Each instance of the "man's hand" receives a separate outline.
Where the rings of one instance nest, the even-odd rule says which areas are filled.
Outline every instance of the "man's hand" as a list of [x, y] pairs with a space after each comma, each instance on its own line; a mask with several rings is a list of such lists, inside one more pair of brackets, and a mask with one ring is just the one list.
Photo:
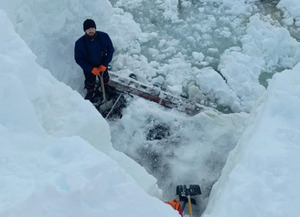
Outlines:
[[101, 73], [105, 72], [107, 68], [106, 66], [102, 65], [100, 65], [99, 69]]
[[99, 76], [100, 74], [100, 69], [98, 67], [94, 67], [91, 72], [92, 72], [92, 74], [96, 75], [94, 76]]

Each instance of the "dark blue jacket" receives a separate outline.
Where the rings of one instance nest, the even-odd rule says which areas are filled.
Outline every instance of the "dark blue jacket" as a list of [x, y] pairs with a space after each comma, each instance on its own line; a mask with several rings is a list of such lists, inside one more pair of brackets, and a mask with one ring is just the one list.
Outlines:
[[107, 67], [109, 63], [112, 59], [114, 51], [114, 48], [111, 40], [108, 34], [103, 32], [98, 31], [97, 30], [95, 39], [92, 41], [85, 35], [84, 35], [78, 39], [75, 43], [75, 48], [74, 55], [76, 63], [84, 70], [82, 71], [91, 72], [93, 67], [98, 67], [101, 65], [103, 65]]

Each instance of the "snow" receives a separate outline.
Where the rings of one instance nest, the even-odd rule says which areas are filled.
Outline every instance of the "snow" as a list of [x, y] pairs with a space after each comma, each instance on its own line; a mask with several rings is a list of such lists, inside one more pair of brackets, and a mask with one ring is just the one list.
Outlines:
[[[106, 122], [90, 103], [83, 101], [81, 96], [64, 84], [56, 80], [48, 71], [37, 64], [35, 56], [21, 38], [16, 34], [12, 25], [2, 9], [0, 15], [1, 19], [0, 26], [6, 34], [1, 37], [1, 98], [0, 116], [1, 148], [1, 179], [0, 216], [80, 216], [84, 215], [95, 216], [120, 216], [130, 211], [132, 216], [152, 216], [156, 215], [175, 216], [174, 211], [159, 200], [148, 195], [145, 191], [159, 198], [160, 192], [156, 184], [156, 180], [140, 166], [120, 152], [114, 150], [111, 145], [109, 128]], [[135, 211], [132, 211], [132, 206], [141, 207]], [[149, 207], [149, 202], [157, 205]]]
[[[1, 186], [6, 188], [1, 190], [1, 197], [0, 216], [81, 216], [85, 215], [94, 216], [122, 216], [126, 213], [131, 213], [131, 216], [153, 216], [157, 215], [172, 216], [176, 216], [169, 207], [163, 205], [163, 203], [157, 199], [148, 196], [136, 183], [118, 164], [105, 154], [101, 153], [80, 137], [48, 138], [44, 136], [7, 132], [4, 128], [1, 132]], [[135, 211], [131, 210], [133, 206], [141, 207]], [[148, 206], [149, 203], [154, 206]]]
[[298, 3], [299, 3], [298, 1], [294, 0], [282, 0], [278, 3], [277, 7], [283, 9], [284, 12], [286, 17], [288, 18], [292, 17], [292, 18], [296, 19], [299, 27], [300, 12], [299, 11], [300, 7]]
[[[174, 187], [179, 184], [200, 184], [203, 192], [200, 208], [203, 217], [228, 216], [232, 217], [249, 216], [298, 216], [300, 209], [298, 205], [300, 186], [298, 182], [300, 176], [298, 143], [300, 136], [298, 108], [300, 103], [299, 94], [300, 46], [284, 25], [291, 26], [298, 32], [299, 22], [298, 0], [280, 0], [276, 7], [284, 12], [283, 25], [273, 20], [271, 15], [260, 15], [256, 0], [207, 0], [199, 2], [183, 0], [179, 8], [177, 0], [160, 1], [132, 0], [70, 1], [0, 0], [0, 187], [0, 216], [134, 216], [179, 216], [177, 212], [162, 201], [174, 199]], [[142, 99], [134, 98], [124, 111], [122, 120], [107, 122], [83, 97], [83, 75], [73, 58], [74, 41], [82, 35], [82, 21], [87, 18], [95, 19], [98, 29], [109, 33], [117, 51], [112, 62], [114, 71], [125, 76], [134, 71], [141, 82], [149, 84], [159, 82], [169, 91], [175, 94], [187, 91], [193, 99], [210, 101], [235, 113], [223, 114], [214, 110], [208, 110], [192, 117], [180, 113], [174, 110], [167, 110]], [[156, 126], [162, 126], [167, 136], [161, 140], [148, 140], [149, 132]]]
[[252, 112], [248, 126], [235, 149], [230, 155], [219, 179], [213, 189], [209, 204], [204, 217], [223, 216], [289, 216], [299, 215], [300, 209], [298, 205], [300, 185], [298, 181], [300, 176], [300, 170], [299, 159], [300, 149], [298, 143], [300, 136], [298, 108], [300, 103], [299, 95], [300, 91], [299, 86], [299, 77], [300, 63], [291, 70], [286, 70], [280, 74], [274, 76], [268, 89]]

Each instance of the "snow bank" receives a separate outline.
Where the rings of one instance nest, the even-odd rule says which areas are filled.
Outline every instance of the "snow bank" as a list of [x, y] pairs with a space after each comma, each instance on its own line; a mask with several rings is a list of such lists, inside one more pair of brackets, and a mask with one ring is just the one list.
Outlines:
[[[64, 84], [58, 81], [46, 70], [37, 64], [35, 56], [15, 31], [5, 12], [0, 9], [0, 27], [3, 32], [0, 39], [0, 93], [0, 147], [1, 152], [0, 157], [1, 164], [0, 169], [0, 183], [2, 187], [0, 197], [0, 216], [121, 216], [128, 212], [132, 216], [176, 216], [176, 212], [159, 200], [146, 194], [144, 190], [153, 195], [159, 195], [155, 179], [151, 176], [140, 166], [123, 154], [114, 150], [111, 145], [109, 128], [106, 122], [88, 101], [84, 101], [80, 95]], [[136, 205], [138, 209], [131, 209]], [[134, 178], [127, 174], [132, 174]]]
[[[219, 69], [222, 74], [226, 79], [229, 86], [237, 96], [234, 105], [241, 105], [237, 108], [244, 111], [250, 111], [256, 101], [262, 94], [265, 90], [259, 80], [261, 73], [272, 73], [283, 68], [293, 68], [300, 60], [300, 43], [291, 37], [289, 33], [286, 29], [272, 25], [267, 17], [261, 17], [257, 14], [251, 17], [247, 29], [247, 34], [245, 34], [241, 40], [242, 44], [242, 48], [236, 47], [232, 47], [226, 50], [222, 55], [220, 60]], [[239, 111], [234, 107], [232, 107], [233, 111]]]
[[232, 217], [265, 216], [271, 217], [296, 216], [300, 213], [300, 209], [298, 205], [300, 186], [298, 181], [300, 176], [300, 164], [299, 160], [300, 150], [299, 146], [300, 132], [299, 124], [300, 120], [299, 112], [300, 100], [299, 75], [300, 63], [291, 70], [286, 70], [280, 74], [276, 74], [272, 80], [268, 89], [251, 114], [249, 125], [244, 133], [237, 146], [231, 153], [223, 170], [220, 178], [213, 188], [207, 210], [203, 216], [206, 217], [228, 216]]
[[[15, 63], [14, 65], [20, 74], [29, 73], [33, 73], [33, 77], [37, 71], [42, 70], [51, 83], [41, 77], [36, 78], [37, 84], [44, 88], [37, 87], [31, 83], [32, 79], [29, 74], [26, 78], [28, 81], [28, 95], [33, 98], [32, 101], [37, 108], [35, 109], [42, 125], [48, 133], [62, 136], [79, 135], [88, 141], [97, 148], [107, 153], [119, 161], [122, 166], [129, 172], [138, 180], [144, 177], [133, 171], [138, 171], [144, 175], [148, 176], [145, 170], [129, 158], [122, 154], [114, 151], [111, 147], [109, 129], [107, 123], [102, 119], [98, 120], [99, 114], [90, 104], [86, 103], [78, 106], [78, 99], [82, 102], [82, 97], [71, 90], [62, 83], [57, 82], [50, 74], [50, 73], [37, 65], [21, 65], [18, 61], [19, 66]], [[62, 75], [72, 87], [73, 76], [69, 74], [67, 68], [77, 65], [73, 61], [73, 43], [69, 43], [66, 47], [63, 43], [69, 37], [63, 30], [69, 19], [75, 19], [74, 17], [83, 10], [73, 2], [68, 1], [45, 4], [33, 0], [26, 3], [20, 0], [15, 2], [5, 3], [2, 7], [11, 12], [14, 18], [16, 27], [22, 35], [33, 48], [39, 56], [39, 61], [48, 61], [53, 74], [60, 79]], [[138, 181], [148, 192], [156, 196], [160, 194], [155, 186], [156, 182], [154, 178], [148, 177], [146, 180]], [[71, 25], [74, 26], [68, 30], [82, 33], [82, 21], [87, 14], [82, 14], [76, 19], [81, 21]], [[32, 57], [28, 57], [32, 63], [36, 59], [28, 48], [23, 46], [18, 46], [22, 49], [20, 55], [30, 52]], [[60, 89], [54, 86], [54, 83], [73, 96], [67, 99], [61, 96], [67, 94]], [[40, 11], [39, 4], [49, 9], [52, 13], [48, 14]], [[53, 63], [49, 62], [61, 59], [67, 59], [67, 63], [72, 58], [72, 64], [66, 64], [64, 61]], [[91, 4], [86, 4], [80, 6], [93, 7], [100, 7], [99, 3]], [[12, 8], [16, 7], [19, 3], [23, 9], [14, 9], [17, 11], [14, 15]], [[14, 51], [16, 43], [12, 41], [9, 50]], [[59, 45], [58, 47], [52, 46], [39, 46], [42, 44], [49, 44]], [[101, 132], [108, 136], [102, 138], [98, 133]], [[56, 20], [53, 22], [47, 22], [54, 16]], [[16, 59], [20, 59], [18, 52], [15, 51]], [[106, 7], [111, 8], [110, 2], [106, 2]], [[13, 29], [11, 25], [3, 23], [8, 28]], [[55, 52], [56, 51], [69, 53], [67, 55]], [[32, 27], [32, 22], [40, 24]], [[74, 39], [74, 43], [77, 36], [71, 35]], [[83, 85], [83, 77], [79, 82]], [[74, 15], [68, 17], [65, 13]], [[73, 7], [67, 7], [70, 3]], [[128, 32], [127, 37], [131, 37]], [[12, 68], [7, 66], [2, 68]], [[18, 70], [21, 66], [23, 70]], [[64, 71], [60, 69], [66, 67]], [[80, 75], [82, 76], [82, 72], [80, 69]], [[95, 126], [92, 130], [90, 126]], [[63, 11], [67, 9], [71, 11]], [[69, 58], [64, 57], [69, 56]]]
[[292, 38], [288, 30], [282, 27], [279, 27], [271, 23], [272, 21], [266, 17], [260, 17], [259, 15], [255, 15], [250, 18], [250, 22], [248, 26], [247, 33], [242, 39], [243, 45], [243, 49], [246, 54], [259, 58], [263, 59], [263, 65], [261, 66], [263, 70], [270, 71], [276, 67], [289, 68], [293, 68], [300, 60], [300, 43], [296, 41], [296, 39]]
[[300, 8], [299, 1], [297, 0], [280, 0], [278, 4], [277, 3], [277, 7], [283, 10], [284, 11], [284, 15], [286, 18], [287, 19], [295, 19], [290, 23], [296, 24], [299, 28], [300, 24]]
[[14, 133], [6, 129], [2, 126], [0, 130], [1, 138], [0, 149], [1, 147], [1, 165], [0, 169], [1, 175], [0, 183], [2, 187], [0, 197], [0, 217], [14, 217], [21, 216], [25, 217], [40, 216], [46, 217], [61, 216], [77, 217], [88, 216], [112, 216], [116, 217], [129, 215], [137, 217], [142, 216], [178, 216], [169, 206], [165, 205], [161, 201], [146, 194], [126, 172], [114, 161], [104, 154], [100, 152], [79, 137], [49, 138], [32, 134], [18, 133]]

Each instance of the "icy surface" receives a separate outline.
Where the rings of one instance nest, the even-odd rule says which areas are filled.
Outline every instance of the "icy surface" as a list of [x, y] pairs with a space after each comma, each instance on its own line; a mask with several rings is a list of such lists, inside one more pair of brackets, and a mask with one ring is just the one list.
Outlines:
[[[200, 207], [194, 215], [198, 217], [208, 203], [204, 216], [298, 216], [299, 180], [299, 117], [298, 113], [299, 103], [299, 70], [300, 52], [298, 39], [299, 33], [299, 19], [298, 0], [265, 1], [247, 0], [208, 0], [200, 1], [180, 0], [152, 1], [140, 0], [56, 1], [18, 0], [8, 1], [0, 0], [0, 90], [0, 163], [0, 216], [179, 216], [160, 200], [173, 199], [176, 184], [200, 184], [203, 191]], [[163, 83], [163, 88], [175, 94], [187, 91], [194, 101], [208, 100], [218, 104], [220, 111], [233, 112], [225, 114], [212, 110], [193, 117], [174, 111], [166, 110], [157, 105], [135, 97], [124, 111], [122, 119], [106, 122], [89, 102], [83, 101], [83, 75], [73, 58], [74, 41], [83, 34], [82, 23], [85, 18], [94, 18], [98, 29], [110, 34], [116, 49], [112, 64], [114, 72], [125, 75], [134, 72], [140, 81], [150, 85], [157, 81]], [[164, 190], [163, 197], [158, 186]]]
[[[58, 81], [45, 69], [36, 64], [34, 54], [14, 31], [13, 27], [4, 12], [0, 9], [0, 26], [6, 34], [1, 36], [0, 45], [1, 50], [0, 57], [1, 71], [0, 75], [1, 91], [0, 99], [1, 103], [0, 112], [0, 159], [1, 163], [0, 170], [1, 177], [0, 182], [0, 216], [98, 216], [121, 216], [125, 213], [130, 213], [131, 216], [176, 216], [175, 211], [156, 198], [149, 196], [151, 194], [159, 198], [160, 192], [156, 184], [156, 179], [150, 175], [140, 166], [128, 157], [112, 148], [109, 129], [107, 123], [89, 102], [84, 101], [80, 95], [64, 84]], [[132, 204], [140, 208], [132, 211]], [[147, 204], [157, 204], [151, 207]]]
[[300, 66], [299, 64], [291, 70], [287, 70], [275, 76], [274, 77], [267, 91], [252, 112], [249, 125], [240, 140], [237, 146], [230, 155], [222, 174], [216, 185], [214, 186], [208, 207], [203, 217], [224, 216], [273, 216], [275, 217], [299, 215], [300, 209], [298, 205], [300, 185], [298, 181], [300, 176], [299, 156], [300, 152], [299, 143], [300, 134], [298, 109], [300, 102], [299, 75]]

